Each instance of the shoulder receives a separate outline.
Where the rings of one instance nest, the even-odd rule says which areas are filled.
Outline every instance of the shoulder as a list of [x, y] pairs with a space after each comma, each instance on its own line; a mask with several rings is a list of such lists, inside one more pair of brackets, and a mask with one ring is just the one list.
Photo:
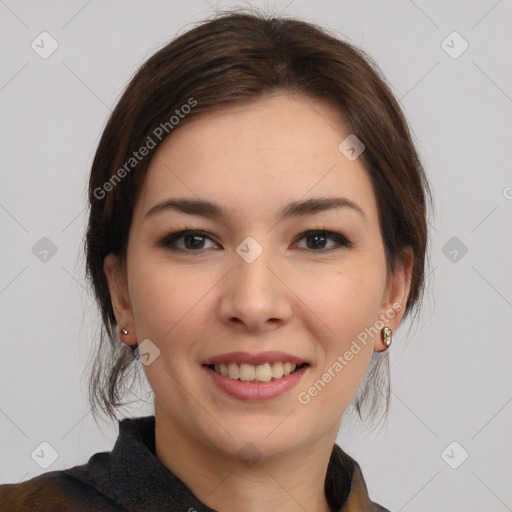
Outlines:
[[5, 512], [51, 512], [72, 510], [77, 512], [94, 511], [117, 511], [121, 510], [116, 504], [98, 492], [92, 487], [68, 474], [66, 470], [48, 472], [21, 483], [0, 485], [0, 511]]

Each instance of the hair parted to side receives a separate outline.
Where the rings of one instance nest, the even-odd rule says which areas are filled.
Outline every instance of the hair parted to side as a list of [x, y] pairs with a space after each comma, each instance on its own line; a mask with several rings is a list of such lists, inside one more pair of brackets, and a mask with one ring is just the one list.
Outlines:
[[[427, 210], [430, 200], [429, 186], [404, 115], [378, 68], [364, 52], [315, 25], [300, 20], [238, 10], [217, 15], [181, 35], [159, 50], [142, 65], [129, 83], [107, 122], [93, 161], [88, 190], [90, 211], [84, 245], [86, 256], [86, 272], [101, 313], [102, 327], [89, 378], [89, 395], [94, 416], [103, 411], [111, 420], [117, 419], [116, 410], [126, 404], [122, 399], [129, 388], [127, 378], [141, 376], [140, 367], [130, 348], [117, 338], [115, 318], [103, 265], [105, 257], [112, 252], [124, 261], [134, 207], [153, 154], [171, 132], [170, 117], [180, 115], [175, 130], [199, 115], [233, 103], [254, 100], [266, 94], [286, 92], [325, 100], [342, 115], [351, 133], [356, 134], [366, 147], [361, 158], [374, 187], [389, 273], [401, 264], [404, 248], [411, 247], [414, 254], [410, 291], [405, 310], [405, 316], [418, 309], [423, 292], [428, 235], [427, 230]], [[373, 354], [365, 380], [353, 402], [354, 407], [362, 419], [363, 405], [373, 420], [383, 404], [386, 415], [389, 403], [389, 365], [387, 352]], [[152, 141], [150, 154], [136, 162], [130, 160], [135, 152], [148, 144], [149, 137]]]

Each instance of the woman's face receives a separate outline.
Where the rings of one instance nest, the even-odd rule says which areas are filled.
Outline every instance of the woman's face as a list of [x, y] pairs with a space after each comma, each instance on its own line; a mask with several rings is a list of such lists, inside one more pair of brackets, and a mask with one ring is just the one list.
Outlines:
[[[127, 251], [126, 273], [120, 271], [113, 256], [107, 258], [105, 264], [119, 327], [129, 327], [132, 342], [138, 341], [146, 375], [153, 390], [158, 421], [201, 445], [235, 455], [250, 446], [263, 456], [311, 445], [325, 435], [335, 438], [343, 412], [354, 397], [366, 373], [372, 352], [385, 350], [379, 334], [383, 324], [397, 329], [408, 289], [408, 272], [398, 271], [388, 279], [375, 197], [361, 158], [349, 159], [337, 148], [350, 133], [333, 109], [323, 102], [280, 93], [203, 115], [177, 129], [154, 154], [134, 212]], [[288, 376], [278, 377], [294, 368], [290, 363], [307, 365]], [[172, 238], [169, 234], [187, 229], [198, 232]]]

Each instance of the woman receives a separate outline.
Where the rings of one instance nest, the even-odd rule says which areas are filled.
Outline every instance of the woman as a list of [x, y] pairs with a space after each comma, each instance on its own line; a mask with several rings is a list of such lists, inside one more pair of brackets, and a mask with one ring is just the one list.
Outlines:
[[258, 14], [228, 13], [206, 22], [175, 39], [149, 59], [130, 82], [106, 126], [93, 163], [89, 187], [90, 213], [86, 242], [87, 269], [104, 322], [103, 341], [90, 379], [93, 411], [102, 410], [115, 420], [126, 378], [140, 361], [155, 398], [155, 416], [120, 421], [120, 435], [111, 453], [97, 453], [83, 466], [47, 473], [20, 484], [0, 486], [2, 510], [45, 510], [332, 511], [387, 510], [371, 500], [359, 465], [335, 443], [344, 411], [352, 403], [361, 416], [366, 408], [373, 418], [389, 401], [388, 354], [393, 332], [420, 302], [427, 240], [426, 213], [428, 186], [401, 109], [375, 66], [361, 51], [310, 24], [293, 19], [273, 18]]

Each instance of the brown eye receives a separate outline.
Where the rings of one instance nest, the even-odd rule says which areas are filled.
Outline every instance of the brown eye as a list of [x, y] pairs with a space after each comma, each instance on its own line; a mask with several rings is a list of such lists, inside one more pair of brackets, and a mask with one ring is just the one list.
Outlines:
[[206, 249], [205, 244], [209, 241], [213, 241], [207, 233], [203, 231], [193, 230], [183, 230], [166, 235], [159, 243], [159, 245], [174, 251], [189, 252], [198, 252]]
[[202, 249], [204, 245], [204, 237], [201, 235], [197, 235], [191, 234], [193, 235], [184, 235], [182, 238], [184, 242], [184, 246], [188, 249], [192, 250], [195, 249]]
[[345, 237], [342, 234], [335, 232], [323, 230], [317, 230], [315, 231], [309, 231], [302, 234], [297, 238], [297, 241], [302, 239], [306, 240], [306, 249], [316, 252], [326, 252], [341, 247], [351, 247], [353, 244]]

